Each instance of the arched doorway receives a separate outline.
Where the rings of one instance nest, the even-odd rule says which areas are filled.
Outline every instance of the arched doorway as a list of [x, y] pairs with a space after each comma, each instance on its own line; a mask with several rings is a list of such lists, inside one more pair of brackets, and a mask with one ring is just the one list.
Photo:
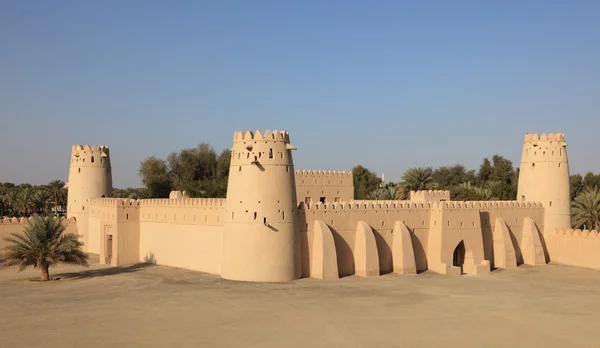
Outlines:
[[458, 244], [453, 253], [453, 266], [460, 267], [461, 271], [461, 275], [462, 274], [464, 273], [463, 268], [463, 266], [465, 258], [465, 252], [466, 252], [465, 248], [464, 241], [460, 240], [462, 241]]

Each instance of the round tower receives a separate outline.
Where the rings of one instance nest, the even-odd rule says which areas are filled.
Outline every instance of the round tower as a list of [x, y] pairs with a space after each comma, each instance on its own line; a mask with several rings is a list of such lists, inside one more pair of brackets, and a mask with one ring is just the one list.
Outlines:
[[519, 175], [517, 199], [527, 201], [537, 201], [542, 202], [545, 211], [544, 234], [551, 234], [555, 228], [571, 228], [570, 180], [565, 138], [563, 133], [550, 133], [546, 135], [530, 134], [525, 135]]
[[105, 146], [73, 145], [71, 155], [68, 183], [67, 217], [75, 217], [78, 228], [78, 233], [83, 236], [83, 241], [88, 252], [99, 252], [94, 250], [89, 250], [88, 242], [87, 223], [88, 203], [89, 199], [103, 196], [108, 197], [112, 197], [112, 178], [109, 148]]
[[296, 150], [290, 143], [287, 131], [267, 131], [263, 136], [258, 130], [254, 135], [251, 131], [235, 132], [234, 136], [228, 183], [223, 241], [222, 266], [222, 277], [226, 279], [249, 281], [282, 282], [295, 279], [295, 240], [297, 207], [294, 170], [291, 150]]

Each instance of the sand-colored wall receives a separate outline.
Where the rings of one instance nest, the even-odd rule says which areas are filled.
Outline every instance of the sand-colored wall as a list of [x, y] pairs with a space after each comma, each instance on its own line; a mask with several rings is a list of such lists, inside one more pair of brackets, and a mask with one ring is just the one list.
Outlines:
[[410, 200], [413, 201], [418, 202], [441, 201], [450, 201], [450, 191], [446, 190], [420, 190], [418, 191], [410, 191]]
[[221, 274], [221, 262], [222, 240], [225, 199], [219, 199], [182, 198], [184, 199], [152, 199], [140, 201], [141, 214], [140, 218], [139, 261], [189, 269], [215, 274]]
[[[9, 237], [12, 233], [23, 234], [24, 229], [27, 225], [25, 218], [16, 218], [0, 217], [0, 249], [1, 249], [10, 244], [3, 239]], [[62, 218], [63, 223], [66, 228], [64, 234], [78, 234], [77, 225], [75, 221]]]
[[318, 202], [323, 198], [328, 202], [336, 202], [349, 201], [354, 199], [354, 193], [353, 176], [351, 171], [304, 170], [297, 170], [295, 173], [295, 182], [296, 186], [297, 202], [314, 203]]
[[551, 261], [567, 265], [583, 267], [587, 268], [600, 269], [600, 233], [597, 231], [565, 229], [557, 229], [552, 233], [546, 233], [546, 242], [551, 252], [550, 257]]
[[[393, 244], [393, 228], [396, 221], [402, 222], [411, 232], [416, 267], [418, 271], [428, 270], [428, 254], [431, 229], [441, 229], [441, 235], [468, 232], [472, 235], [474, 228], [480, 237], [473, 247], [482, 251], [484, 260], [492, 260], [493, 241], [492, 234], [494, 217], [503, 217], [514, 235], [516, 243], [520, 240], [523, 221], [525, 217], [530, 217], [543, 227], [544, 208], [539, 203], [531, 202], [501, 201], [447, 202], [376, 201], [352, 201], [343, 203], [300, 205], [299, 213], [299, 229], [302, 246], [302, 274], [305, 278], [310, 272], [310, 256], [314, 222], [320, 220], [327, 224], [333, 235], [335, 242], [340, 276], [350, 275], [355, 273], [354, 256], [354, 245], [356, 238], [356, 227], [359, 221], [365, 221], [373, 230], [377, 244], [381, 274], [393, 272], [392, 248]], [[457, 245], [446, 246], [453, 243], [454, 239], [440, 240], [444, 260], [452, 257], [452, 252]], [[432, 214], [433, 210], [443, 211], [444, 215]], [[469, 237], [468, 243], [474, 238]], [[480, 258], [478, 253], [475, 257]]]

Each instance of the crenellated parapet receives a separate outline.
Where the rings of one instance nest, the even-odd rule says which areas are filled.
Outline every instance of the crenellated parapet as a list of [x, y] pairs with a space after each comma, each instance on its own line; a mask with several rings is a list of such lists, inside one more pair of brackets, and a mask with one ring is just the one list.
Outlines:
[[418, 191], [410, 191], [410, 201], [450, 201], [450, 190], [420, 190]]
[[[0, 217], [0, 224], [13, 225], [27, 224], [29, 222], [33, 222], [33, 217]], [[45, 219], [51, 218], [52, 219], [58, 219], [62, 222], [66, 224], [75, 222], [75, 218], [57, 217], [53, 216], [55, 217], [46, 217]]]
[[77, 144], [72, 146], [71, 159], [71, 163], [80, 166], [87, 166], [110, 167], [109, 154], [110, 156], [109, 147], [104, 145], [83, 145]]
[[550, 254], [551, 261], [563, 264], [588, 268], [600, 269], [600, 232], [596, 230], [561, 228], [556, 228], [552, 233], [546, 233], [546, 241]]
[[248, 131], [238, 131], [234, 132], [234, 136], [233, 141], [234, 143], [238, 142], [259, 141], [276, 142], [280, 142], [289, 143], [290, 141], [288, 132], [284, 130], [275, 130], [273, 131], [267, 130], [264, 135], [258, 130], [256, 132]]
[[600, 238], [600, 234], [598, 231], [594, 230], [590, 230], [584, 229], [585, 230], [577, 229], [555, 229], [555, 233], [553, 233], [557, 236], [578, 237]]
[[240, 132], [235, 132], [230, 165], [230, 171], [242, 171], [244, 167], [282, 166], [288, 171], [293, 171], [291, 155], [291, 150], [297, 149], [290, 144], [290, 139], [287, 131], [272, 131], [267, 130], [264, 135], [258, 130], [255, 132], [248, 131]]
[[548, 141], [553, 142], [555, 141], [560, 142], [564, 142], [565, 138], [563, 133], [549, 133], [547, 136], [544, 132], [541, 136], [536, 133], [529, 133], [525, 135], [524, 142], [528, 143], [526, 142], [536, 143], [540, 141]]
[[171, 199], [142, 199], [139, 204], [143, 206], [150, 206], [154, 207], [163, 206], [183, 206], [190, 207], [194, 206], [211, 207], [223, 207], [226, 202], [226, 198], [175, 198]]

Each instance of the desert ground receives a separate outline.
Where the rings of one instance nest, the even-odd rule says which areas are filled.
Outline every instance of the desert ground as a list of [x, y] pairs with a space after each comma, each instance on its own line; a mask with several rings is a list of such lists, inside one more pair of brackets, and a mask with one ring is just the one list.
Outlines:
[[36, 269], [19, 273], [13, 268], [0, 270], [0, 347], [7, 347], [366, 347], [600, 347], [600, 335], [597, 321], [600, 310], [600, 271], [551, 264], [539, 267], [520, 266], [517, 270], [493, 272], [489, 275], [449, 277], [426, 272], [415, 276], [386, 275], [373, 278], [347, 277], [337, 281], [303, 279], [287, 283], [248, 283], [223, 280], [217, 276], [180, 269], [142, 264], [116, 268], [110, 268], [97, 264], [97, 256], [90, 268], [64, 266], [54, 269], [53, 276], [61, 279], [45, 283], [30, 280], [39, 277]]

